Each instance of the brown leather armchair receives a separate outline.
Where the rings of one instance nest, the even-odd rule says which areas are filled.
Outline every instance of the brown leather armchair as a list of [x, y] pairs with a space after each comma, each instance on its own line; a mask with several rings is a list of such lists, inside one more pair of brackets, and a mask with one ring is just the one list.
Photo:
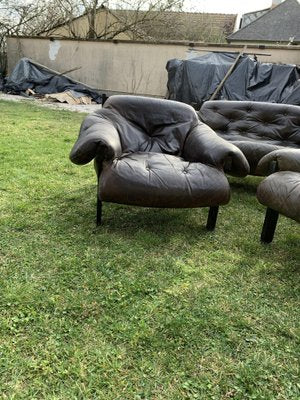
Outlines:
[[86, 117], [82, 124], [78, 139], [70, 154], [71, 161], [77, 164], [85, 164], [94, 159], [98, 180], [97, 207], [97, 224], [101, 223], [102, 201], [131, 205], [150, 207], [184, 208], [195, 207], [210, 207], [207, 229], [214, 229], [219, 205], [228, 203], [230, 196], [229, 184], [223, 172], [224, 164], [230, 165], [231, 173], [243, 177], [249, 172], [249, 166], [241, 151], [233, 145], [220, 138], [207, 126], [199, 121], [193, 108], [185, 104], [173, 101], [133, 96], [111, 96], [102, 108]]
[[273, 240], [279, 214], [281, 214], [300, 222], [300, 150], [288, 149], [274, 151], [263, 157], [259, 163], [257, 169], [260, 174], [265, 175], [273, 171], [278, 171], [270, 175], [261, 182], [257, 190], [257, 197], [260, 203], [267, 206], [266, 214], [262, 230], [261, 237], [262, 242], [269, 243]]
[[208, 101], [203, 104], [198, 114], [200, 119], [209, 126], [221, 137], [229, 141], [240, 149], [246, 157], [250, 166], [250, 173], [254, 175], [261, 174], [256, 170], [257, 165], [261, 158], [272, 151], [287, 148], [293, 148], [300, 149], [300, 107], [295, 105], [245, 101], [229, 101], [219, 100], [217, 101]]

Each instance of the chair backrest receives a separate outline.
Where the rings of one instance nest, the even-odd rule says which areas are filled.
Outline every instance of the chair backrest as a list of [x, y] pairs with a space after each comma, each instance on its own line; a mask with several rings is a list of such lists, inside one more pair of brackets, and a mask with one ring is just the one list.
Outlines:
[[201, 120], [212, 128], [213, 130], [224, 138], [233, 139], [239, 138], [276, 141], [282, 145], [300, 147], [300, 107], [294, 105], [244, 101], [227, 101], [219, 100], [217, 101], [208, 101], [203, 104], [198, 114]]
[[106, 101], [102, 110], [98, 113], [112, 122], [119, 134], [123, 152], [156, 152], [175, 155], [181, 155], [187, 135], [198, 123], [198, 118], [196, 113], [192, 107], [188, 105], [174, 101], [143, 97], [122, 95], [124, 96], [112, 96]]

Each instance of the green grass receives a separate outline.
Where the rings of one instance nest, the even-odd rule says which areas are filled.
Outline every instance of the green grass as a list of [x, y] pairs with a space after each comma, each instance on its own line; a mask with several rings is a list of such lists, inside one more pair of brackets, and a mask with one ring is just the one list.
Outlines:
[[160, 210], [105, 204], [103, 226], [95, 229], [96, 180], [92, 165], [77, 167], [68, 160], [69, 152], [76, 138], [83, 114], [49, 110], [22, 103], [0, 102], [1, 127], [0, 142], [0, 208], [1, 217], [0, 234], [0, 391], [2, 399], [99, 399], [103, 400], [172, 399], [299, 399], [299, 269], [300, 265], [299, 224], [285, 217], [280, 217], [274, 242], [268, 246], [260, 244], [259, 237], [265, 210], [256, 200], [255, 193], [261, 178], [231, 179], [232, 201], [220, 210], [216, 231], [212, 234], [204, 230], [208, 209]]

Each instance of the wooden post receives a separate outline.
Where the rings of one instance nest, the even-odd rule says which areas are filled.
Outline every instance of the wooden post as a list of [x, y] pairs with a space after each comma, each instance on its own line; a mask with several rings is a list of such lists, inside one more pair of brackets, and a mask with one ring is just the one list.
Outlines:
[[222, 80], [219, 84], [215, 91], [212, 95], [209, 100], [214, 100], [217, 95], [223, 86], [225, 82], [230, 75], [237, 64], [239, 60], [245, 52], [247, 48], [247, 46], [246, 44], [243, 48], [243, 49], [238, 55], [234, 62], [231, 66]]

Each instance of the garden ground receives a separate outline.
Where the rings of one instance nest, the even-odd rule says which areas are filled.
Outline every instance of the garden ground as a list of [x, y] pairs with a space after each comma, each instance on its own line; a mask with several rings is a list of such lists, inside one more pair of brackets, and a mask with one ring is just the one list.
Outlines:
[[72, 164], [67, 157], [77, 135], [83, 114], [51, 110], [28, 104], [1, 101], [0, 106], [1, 123], [0, 146], [0, 271], [1, 275], [0, 318], [0, 391], [2, 399], [87, 399], [124, 400], [147, 399], [151, 400], [214, 399], [299, 399], [299, 270], [300, 266], [299, 225], [286, 217], [280, 218], [272, 245], [262, 245], [259, 240], [265, 209], [256, 201], [255, 192], [261, 178], [249, 177], [244, 179], [230, 178], [233, 198], [227, 206], [221, 207], [215, 233], [204, 230], [208, 209], [147, 209], [104, 203], [103, 226], [95, 228], [96, 180], [92, 165], [80, 167]]

